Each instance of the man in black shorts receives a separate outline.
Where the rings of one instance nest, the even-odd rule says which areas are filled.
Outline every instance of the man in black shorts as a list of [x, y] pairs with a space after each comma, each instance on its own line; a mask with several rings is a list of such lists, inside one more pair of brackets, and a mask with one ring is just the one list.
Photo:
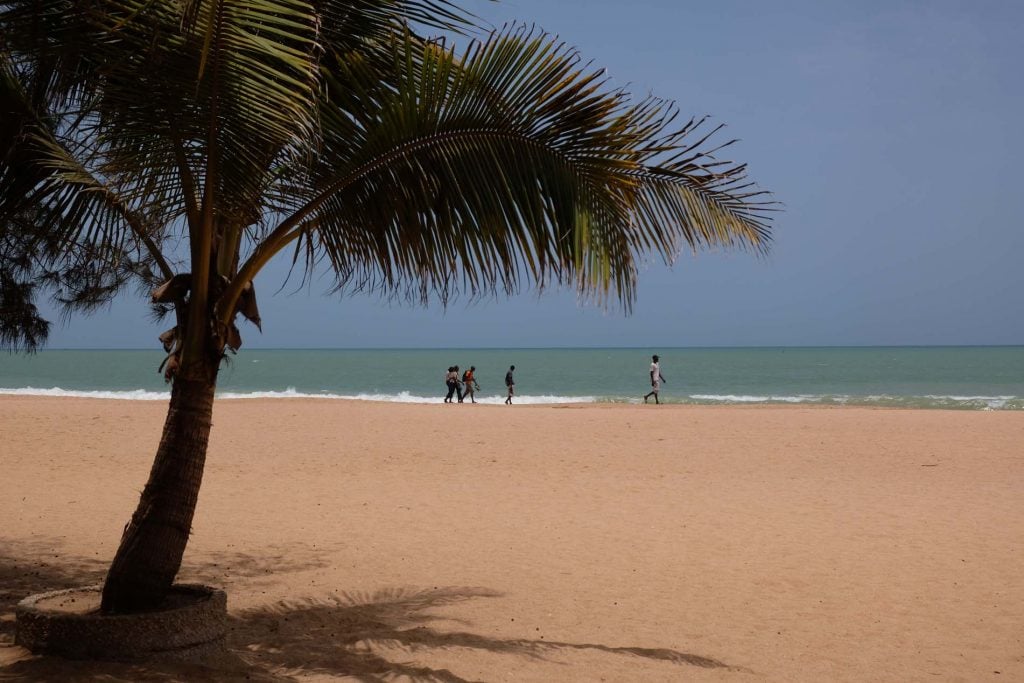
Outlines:
[[512, 405], [512, 398], [514, 394], [514, 386], [515, 386], [513, 374], [516, 366], [512, 365], [506, 374], [505, 378], [505, 382], [507, 389], [507, 396], [505, 404]]

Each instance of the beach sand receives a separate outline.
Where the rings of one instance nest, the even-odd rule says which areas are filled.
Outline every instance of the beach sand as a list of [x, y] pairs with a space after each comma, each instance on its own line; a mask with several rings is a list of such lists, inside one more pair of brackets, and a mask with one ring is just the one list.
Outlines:
[[13, 645], [13, 605], [32, 592], [99, 582], [148, 474], [166, 408], [162, 402], [0, 396], [0, 678], [112, 680], [240, 679], [481, 681], [1022, 681], [1024, 669], [1024, 413], [829, 408], [608, 405], [525, 406], [415, 405], [323, 400], [225, 400], [218, 402], [203, 489], [180, 580], [210, 582], [227, 588], [231, 615], [230, 656], [210, 667], [81, 663], [33, 657]]

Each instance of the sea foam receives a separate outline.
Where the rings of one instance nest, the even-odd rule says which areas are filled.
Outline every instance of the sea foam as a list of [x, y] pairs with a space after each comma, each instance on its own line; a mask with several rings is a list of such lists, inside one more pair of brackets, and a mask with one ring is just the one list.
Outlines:
[[[370, 401], [421, 404], [441, 403], [443, 397], [415, 395], [405, 390], [396, 394], [372, 393], [342, 394], [326, 392], [301, 392], [292, 386], [284, 390], [272, 391], [219, 391], [216, 398], [227, 400], [250, 399], [317, 399]], [[47, 388], [23, 387], [19, 388], [0, 388], [0, 395], [39, 396], [120, 400], [169, 400], [170, 391], [124, 390], [69, 390], [58, 387]], [[588, 396], [522, 395], [513, 398], [515, 404], [542, 404], [587, 403], [597, 401], [596, 397]], [[505, 402], [505, 396], [477, 396], [477, 403], [488, 404], [500, 404]]]
[[[888, 407], [972, 410], [1024, 410], [1024, 397], [1012, 395], [930, 395], [910, 396], [879, 394], [870, 395], [808, 394], [791, 395], [727, 394], [694, 394], [685, 396], [663, 397], [662, 403], [718, 405], [763, 404], [847, 405]], [[404, 391], [393, 393], [377, 393], [369, 392], [347, 393], [298, 391], [294, 386], [282, 390], [260, 391], [220, 390], [216, 395], [220, 400], [268, 399], [315, 399], [365, 401], [416, 404], [435, 404], [443, 401], [440, 395], [425, 395]], [[58, 387], [42, 388], [30, 387], [0, 388], [0, 395], [68, 397], [121, 400], [167, 401], [171, 392], [139, 389], [123, 390], [71, 390]], [[618, 403], [637, 404], [643, 401], [633, 396], [573, 396], [541, 394], [537, 395], [515, 395], [513, 402], [517, 405], [535, 405], [597, 403]], [[476, 395], [477, 403], [494, 405], [504, 403], [505, 395]]]
[[170, 391], [149, 391], [140, 389], [130, 390], [68, 390], [58, 387], [48, 388], [22, 387], [24, 388], [0, 388], [0, 395], [38, 396], [67, 397], [125, 400], [168, 400], [170, 396]]

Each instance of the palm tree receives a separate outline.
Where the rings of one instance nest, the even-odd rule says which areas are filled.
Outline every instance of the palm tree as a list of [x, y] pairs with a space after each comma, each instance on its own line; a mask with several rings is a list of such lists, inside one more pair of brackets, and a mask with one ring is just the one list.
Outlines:
[[376, 290], [422, 302], [514, 292], [524, 284], [569, 286], [602, 306], [617, 299], [627, 311], [634, 298], [638, 260], [649, 253], [671, 260], [682, 246], [767, 249], [772, 205], [745, 178], [745, 166], [717, 159], [711, 130], [703, 119], [677, 123], [674, 104], [653, 98], [634, 101], [560, 41], [531, 28], [506, 27], [460, 50], [416, 31], [475, 32], [470, 14], [444, 0], [4, 0], [0, 5], [0, 285], [0, 344], [32, 350], [46, 339], [47, 325], [33, 305], [45, 290], [71, 311], [100, 306], [132, 284], [152, 293], [153, 305], [176, 323], [163, 336], [166, 377], [172, 386], [168, 414], [151, 473], [107, 576], [101, 608], [107, 613], [153, 610], [169, 591], [187, 544], [205, 461], [218, 368], [241, 344], [237, 315], [261, 325], [253, 283], [263, 267], [284, 250], [306, 275], [316, 268], [329, 268], [340, 291]]

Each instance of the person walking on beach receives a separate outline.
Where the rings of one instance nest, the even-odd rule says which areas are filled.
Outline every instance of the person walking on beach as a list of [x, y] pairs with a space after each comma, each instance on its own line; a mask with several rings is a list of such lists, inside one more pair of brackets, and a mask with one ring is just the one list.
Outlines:
[[514, 386], [515, 386], [513, 374], [515, 369], [515, 365], [512, 365], [506, 374], [505, 379], [505, 384], [507, 388], [507, 397], [504, 404], [511, 405], [512, 403], [512, 398], [514, 394]]
[[447, 403], [451, 403], [453, 395], [458, 391], [458, 401], [461, 402], [463, 398], [461, 389], [459, 387], [459, 381], [458, 366], [450, 366], [446, 375], [447, 393], [444, 402]]
[[476, 404], [474, 396], [475, 392], [479, 390], [479, 386], [476, 382], [475, 377], [475, 366], [471, 366], [462, 376], [462, 380], [464, 387], [463, 396], [470, 398], [472, 403]]
[[652, 389], [649, 393], [644, 396], [644, 403], [647, 403], [649, 398], [653, 395], [656, 404], [659, 404], [659, 392], [661, 383], [666, 381], [660, 373], [660, 364], [658, 355], [653, 355], [650, 367], [650, 378]]
[[464, 398], [463, 391], [463, 386], [459, 374], [460, 367], [458, 365], [454, 366], [453, 378], [458, 401], [460, 403], [462, 403]]

